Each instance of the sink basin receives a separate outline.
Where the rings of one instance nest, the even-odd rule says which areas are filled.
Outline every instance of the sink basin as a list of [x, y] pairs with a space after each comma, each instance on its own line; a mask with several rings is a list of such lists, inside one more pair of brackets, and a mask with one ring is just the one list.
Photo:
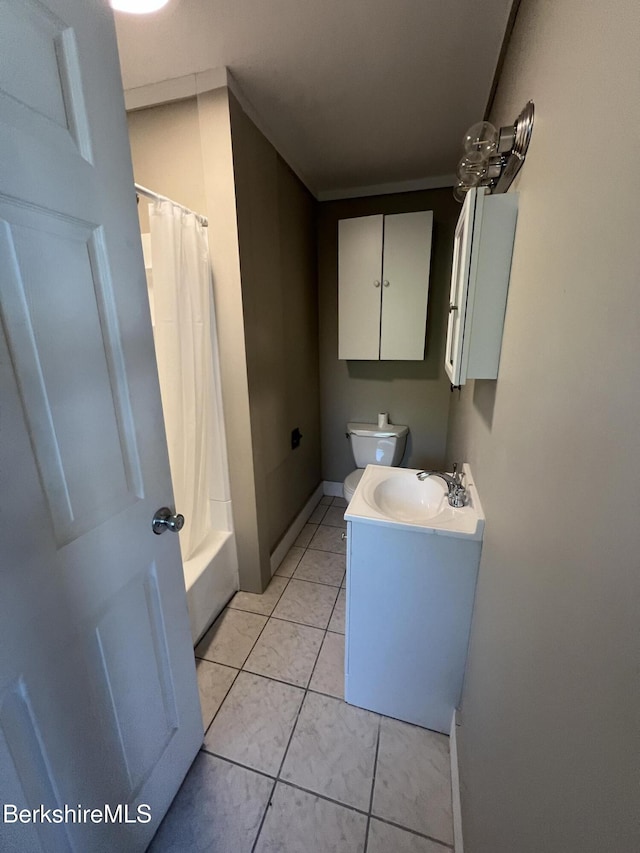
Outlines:
[[401, 476], [391, 476], [381, 480], [365, 491], [364, 496], [366, 502], [375, 510], [392, 518], [407, 522], [419, 523], [431, 519], [452, 508], [448, 506], [446, 485], [440, 478], [430, 478], [421, 481], [414, 475], [411, 479]]
[[368, 465], [345, 513], [346, 520], [379, 524], [449, 536], [482, 539], [484, 524], [484, 517], [468, 465], [463, 466], [468, 497], [467, 505], [461, 508], [453, 508], [448, 504], [446, 483], [437, 476], [431, 476], [420, 482], [417, 477], [418, 470], [372, 465]]

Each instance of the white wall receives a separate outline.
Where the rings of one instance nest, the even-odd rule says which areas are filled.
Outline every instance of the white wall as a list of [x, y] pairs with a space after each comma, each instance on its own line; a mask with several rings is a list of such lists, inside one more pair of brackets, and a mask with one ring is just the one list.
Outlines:
[[530, 153], [519, 180], [520, 206], [499, 381], [470, 383], [452, 405], [447, 456], [471, 461], [487, 520], [465, 690], [459, 746], [461, 765], [465, 846], [472, 853], [623, 853], [640, 850], [640, 450], [640, 165], [640, 8], [636, 0], [589, 4], [576, 0], [523, 0], [499, 85], [493, 118], [498, 125], [513, 120], [529, 97], [535, 100], [536, 118]]

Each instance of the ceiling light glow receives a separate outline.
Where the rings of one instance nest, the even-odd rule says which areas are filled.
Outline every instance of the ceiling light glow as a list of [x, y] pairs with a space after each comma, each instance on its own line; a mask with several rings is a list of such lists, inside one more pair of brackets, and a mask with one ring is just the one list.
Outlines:
[[110, 5], [114, 10], [124, 12], [136, 14], [145, 14], [157, 11], [167, 5], [170, 0], [110, 0]]

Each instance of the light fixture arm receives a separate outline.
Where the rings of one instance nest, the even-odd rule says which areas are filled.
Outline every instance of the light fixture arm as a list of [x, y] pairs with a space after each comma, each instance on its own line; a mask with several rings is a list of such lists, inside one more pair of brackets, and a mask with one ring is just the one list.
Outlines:
[[529, 101], [512, 125], [503, 126], [498, 130], [488, 122], [480, 122], [469, 128], [463, 142], [466, 151], [458, 165], [458, 173], [459, 182], [454, 190], [454, 197], [459, 201], [463, 201], [466, 193], [471, 187], [485, 187], [488, 193], [503, 193], [507, 191], [523, 164], [528, 148], [532, 132], [534, 115], [534, 103]]

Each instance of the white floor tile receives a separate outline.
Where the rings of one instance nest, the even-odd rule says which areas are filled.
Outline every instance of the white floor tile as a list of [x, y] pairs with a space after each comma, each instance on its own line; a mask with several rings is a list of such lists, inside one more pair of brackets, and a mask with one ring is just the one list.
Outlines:
[[321, 693], [330, 695], [340, 699], [344, 699], [344, 687], [345, 671], [344, 667], [345, 653], [345, 636], [337, 633], [326, 633], [310, 685], [310, 689]]
[[292, 546], [276, 571], [275, 576], [291, 577], [293, 574], [305, 551], [304, 547]]
[[341, 588], [334, 609], [328, 628], [329, 631], [345, 634], [346, 600], [346, 589]]
[[248, 611], [267, 616], [271, 615], [276, 604], [287, 584], [286, 577], [278, 576], [274, 576], [271, 580], [266, 590], [261, 594], [257, 594], [241, 591], [237, 593], [231, 601], [228, 606], [233, 609]]
[[242, 671], [234, 683], [205, 737], [204, 747], [215, 754], [271, 775], [277, 775], [304, 693], [301, 689]]
[[449, 844], [453, 842], [449, 745], [447, 737], [409, 724], [383, 717], [381, 722], [380, 739], [372, 813], [386, 819]]
[[345, 575], [346, 567], [346, 557], [332, 552], [308, 549], [302, 558], [294, 574], [293, 578], [331, 585], [339, 587]]
[[149, 848], [149, 853], [184, 853], [188, 851], [232, 851], [236, 853], [250, 853], [273, 788], [273, 780], [204, 753], [200, 752], [194, 762]]
[[364, 810], [368, 810], [372, 785], [379, 717], [375, 714], [349, 705], [337, 699], [313, 693], [307, 693], [283, 767], [282, 777], [302, 787], [343, 803]]
[[289, 583], [278, 603], [272, 616], [278, 618], [301, 623], [324, 629], [327, 627], [338, 592], [337, 588], [321, 584], [297, 580], [293, 578]]
[[366, 817], [353, 811], [282, 783], [278, 784], [256, 847], [256, 853], [363, 853], [366, 830]]
[[447, 853], [447, 849], [437, 843], [372, 818], [369, 829], [367, 849], [367, 853]]
[[196, 660], [196, 671], [202, 712], [203, 726], [206, 731], [238, 673], [237, 669], [204, 660]]
[[270, 619], [245, 664], [243, 669], [257, 674], [281, 680], [302, 687], [307, 686], [323, 640], [323, 631], [317, 628], [276, 619]]
[[316, 524], [307, 523], [302, 530], [295, 541], [294, 545], [298, 547], [306, 548], [311, 540], [316, 531], [318, 525]]
[[322, 520], [323, 525], [335, 526], [346, 530], [347, 523], [344, 517], [345, 508], [333, 506], [328, 509]]
[[261, 615], [232, 609], [225, 609], [197, 646], [195, 651], [196, 657], [205, 659], [237, 668], [241, 668], [255, 642], [266, 623], [267, 618]]
[[319, 504], [314, 510], [308, 519], [308, 523], [317, 524], [321, 523], [327, 512], [328, 507], [325, 505]]
[[342, 538], [345, 531], [339, 528], [320, 524], [309, 543], [309, 548], [324, 551], [328, 551], [340, 554], [346, 554], [346, 541]]

